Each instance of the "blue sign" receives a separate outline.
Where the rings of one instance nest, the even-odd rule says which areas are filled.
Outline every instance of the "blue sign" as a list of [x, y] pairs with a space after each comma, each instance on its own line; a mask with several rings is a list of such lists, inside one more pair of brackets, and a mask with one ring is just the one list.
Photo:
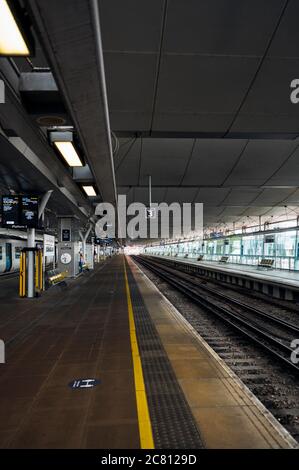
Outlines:
[[92, 378], [89, 378], [85, 379], [76, 379], [74, 380], [68, 384], [70, 388], [75, 389], [83, 389], [92, 388], [99, 384], [100, 382], [100, 380]]

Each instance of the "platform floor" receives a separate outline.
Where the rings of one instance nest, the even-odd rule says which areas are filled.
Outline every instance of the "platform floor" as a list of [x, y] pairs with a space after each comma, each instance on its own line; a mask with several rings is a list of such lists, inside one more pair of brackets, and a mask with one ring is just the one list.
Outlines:
[[191, 258], [189, 259], [177, 257], [161, 256], [157, 256], [157, 258], [173, 260], [184, 263], [198, 265], [219, 271], [231, 274], [236, 273], [253, 279], [254, 280], [264, 280], [274, 281], [278, 284], [285, 286], [296, 288], [299, 288], [299, 272], [275, 269], [260, 268], [253, 266], [230, 263], [223, 263], [212, 261], [198, 261]]
[[[0, 337], [6, 341], [6, 364], [0, 364], [0, 448], [138, 448], [142, 447], [171, 448], [287, 448], [296, 445], [279, 424], [255, 400], [188, 325], [129, 258], [125, 268], [123, 256], [117, 256], [104, 265], [72, 282], [66, 290], [55, 287], [38, 299], [0, 298]], [[96, 378], [101, 382], [93, 388], [72, 388], [68, 385], [75, 380]]]

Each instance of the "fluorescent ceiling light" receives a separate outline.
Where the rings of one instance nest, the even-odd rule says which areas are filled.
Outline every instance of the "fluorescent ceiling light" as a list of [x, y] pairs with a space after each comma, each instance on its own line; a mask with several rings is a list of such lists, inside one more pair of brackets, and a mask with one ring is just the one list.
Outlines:
[[96, 196], [96, 194], [95, 190], [93, 186], [83, 186], [82, 185], [83, 189], [88, 196], [93, 197], [91, 196]]
[[82, 167], [83, 165], [74, 147], [72, 142], [68, 141], [55, 141], [54, 144], [57, 148], [67, 163], [70, 167]]
[[30, 51], [19, 28], [11, 11], [6, 0], [0, 0], [0, 55], [15, 56], [30, 56]]

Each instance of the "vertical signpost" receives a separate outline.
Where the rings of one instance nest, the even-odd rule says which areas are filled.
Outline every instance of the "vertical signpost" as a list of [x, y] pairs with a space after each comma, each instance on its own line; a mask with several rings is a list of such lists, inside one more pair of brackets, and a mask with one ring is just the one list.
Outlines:
[[34, 297], [35, 293], [35, 254], [33, 250], [30, 249], [35, 249], [35, 229], [38, 224], [38, 197], [34, 196], [21, 196], [20, 221], [23, 226], [27, 227], [27, 246], [30, 250], [28, 251], [28, 282], [27, 286], [28, 292], [27, 296], [30, 298]]
[[51, 235], [45, 234], [44, 233], [43, 240], [43, 289], [45, 289], [45, 270], [47, 263], [47, 259], [48, 257], [52, 258], [53, 256], [53, 269], [55, 269], [55, 261], [54, 263], [55, 255], [55, 237]]
[[0, 104], [4, 104], [5, 102], [5, 88], [4, 81], [2, 80], [0, 80]]

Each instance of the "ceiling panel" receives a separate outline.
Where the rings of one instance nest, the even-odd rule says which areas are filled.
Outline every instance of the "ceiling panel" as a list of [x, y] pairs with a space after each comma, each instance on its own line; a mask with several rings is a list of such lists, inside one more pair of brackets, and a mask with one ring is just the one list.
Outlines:
[[168, 188], [165, 199], [165, 202], [169, 204], [173, 202], [185, 203], [192, 202], [193, 202], [194, 199], [198, 190], [195, 188], [185, 188], [179, 187], [177, 188]]
[[128, 0], [99, 0], [103, 48], [106, 50], [131, 51], [157, 51], [159, 46], [162, 16], [163, 10], [163, 0]]
[[259, 207], [253, 206], [252, 207], [248, 207], [244, 213], [245, 214], [248, 216], [257, 216], [262, 215], [270, 209], [270, 207], [268, 206], [263, 206]]
[[125, 185], [134, 186], [138, 185], [139, 176], [140, 160], [141, 144], [140, 140], [134, 140], [129, 144], [123, 145], [118, 152], [117, 157], [115, 164], [116, 176], [117, 186]]
[[[226, 130], [232, 119], [232, 114], [236, 112], [244, 94], [256, 70], [258, 63], [258, 59], [254, 58], [232, 57], [222, 57], [196, 56], [192, 55], [171, 55], [163, 56], [160, 71], [156, 104], [156, 110], [154, 118], [153, 129], [172, 131], [174, 123], [176, 128], [180, 128], [185, 119], [184, 112], [188, 117], [189, 132], [207, 130], [215, 132]], [[213, 120], [209, 120], [210, 129], [206, 129], [204, 115], [214, 114], [215, 119], [213, 125]], [[197, 116], [201, 116], [202, 126], [199, 129]], [[172, 115], [171, 122], [166, 120], [168, 115]], [[161, 114], [162, 122], [158, 120]], [[219, 127], [217, 127], [217, 118]]]
[[240, 159], [229, 178], [225, 182], [225, 186], [244, 185], [251, 185], [256, 186], [263, 185], [282, 164], [285, 161], [296, 145], [296, 143], [292, 141], [274, 141], [258, 140], [249, 142]]
[[148, 205], [149, 199], [149, 193], [147, 188], [145, 188], [135, 187], [133, 190], [134, 195], [134, 199], [133, 202], [141, 203], [145, 205]]
[[290, 84], [292, 80], [298, 76], [299, 62], [299, 58], [293, 58], [286, 57], [282, 58], [273, 58], [265, 60], [251, 89], [238, 117], [235, 122], [231, 130], [233, 132], [239, 132], [292, 133], [299, 134], [299, 106], [294, 105], [290, 100]]
[[223, 211], [221, 214], [221, 218], [226, 220], [227, 216], [236, 216], [241, 217], [246, 209], [246, 207], [242, 206], [226, 206], [228, 207], [224, 207]]
[[299, 189], [296, 189], [291, 195], [286, 198], [285, 203], [289, 205], [298, 205], [299, 207]]
[[131, 188], [128, 186], [129, 187], [122, 186], [118, 186], [118, 195], [127, 195], [129, 192]]
[[200, 188], [200, 189], [196, 197], [195, 202], [201, 202], [205, 204], [206, 205], [216, 205], [221, 204], [221, 203], [225, 198], [228, 194], [230, 190], [229, 188]]
[[116, 131], [121, 131], [132, 130], [132, 124], [135, 131], [146, 129], [150, 127], [152, 108], [153, 104], [154, 88], [156, 69], [156, 63], [157, 59], [156, 54], [140, 54], [106, 53], [104, 55], [108, 100], [111, 122], [111, 128]]
[[167, 190], [167, 188], [152, 188], [152, 202], [155, 203], [160, 203], [165, 202], [165, 198]]
[[223, 207], [216, 206], [212, 206], [204, 205], [203, 210], [203, 214], [204, 218], [213, 216], [219, 216], [223, 211]]
[[167, 18], [164, 45], [164, 51], [168, 51], [181, 53], [190, 52], [204, 54], [257, 55], [263, 55], [285, 0], [252, 0], [248, 1], [232, 0], [213, 0], [205, 1], [191, 0], [185, 1], [177, 0], [168, 1]]
[[256, 206], [263, 206], [281, 204], [283, 205], [283, 201], [294, 192], [294, 188], [290, 189], [284, 188], [277, 189], [267, 188], [269, 189], [264, 189], [254, 202], [255, 207]]
[[267, 184], [272, 185], [290, 185], [299, 186], [299, 145], [298, 141], [294, 143], [293, 152], [287, 160], [277, 171], [267, 182]]
[[192, 155], [192, 157], [182, 184], [185, 185], [220, 185], [225, 179], [236, 162], [246, 142], [246, 141], [237, 139], [233, 140], [215, 139], [197, 139]]
[[152, 178], [152, 185], [179, 185], [183, 176], [189, 157], [190, 157], [193, 144], [193, 139], [157, 139], [142, 139], [141, 179], [139, 184], [147, 184], [149, 174]]
[[295, 57], [299, 58], [299, 31], [298, 26], [299, 8], [299, 4], [298, 0], [290, 0], [287, 7], [278, 30], [275, 35], [268, 53], [268, 57]]
[[222, 204], [229, 205], [243, 205], [247, 206], [248, 205], [255, 200], [262, 190], [252, 189], [240, 190], [242, 189], [232, 189], [222, 203]]

